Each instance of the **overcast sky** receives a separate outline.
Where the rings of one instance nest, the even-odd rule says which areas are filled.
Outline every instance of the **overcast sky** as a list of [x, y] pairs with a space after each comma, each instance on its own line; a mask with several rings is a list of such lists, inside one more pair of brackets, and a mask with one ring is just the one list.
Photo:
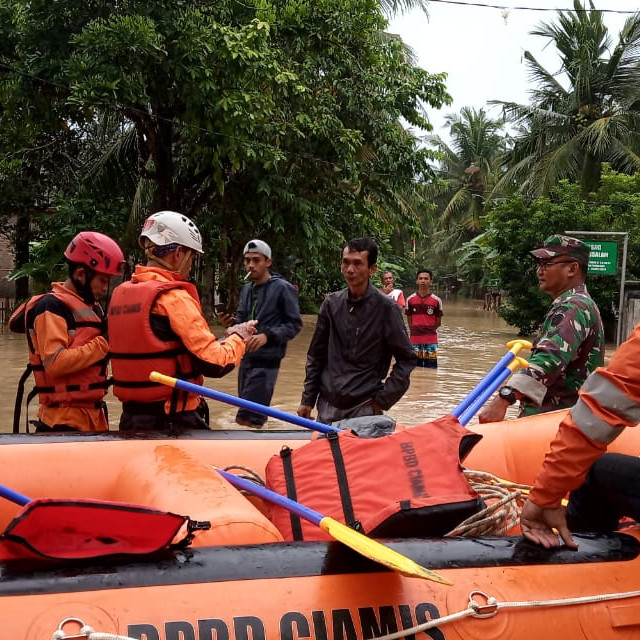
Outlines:
[[[451, 112], [458, 113], [463, 106], [483, 108], [493, 117], [499, 116], [499, 109], [488, 105], [488, 100], [501, 100], [528, 103], [528, 79], [523, 52], [528, 49], [547, 70], [556, 71], [559, 67], [559, 59], [555, 56], [553, 47], [545, 47], [547, 40], [538, 36], [532, 36], [528, 33], [540, 23], [554, 21], [557, 16], [556, 9], [573, 9], [573, 0], [521, 0], [507, 3], [508, 17], [503, 18], [504, 9], [470, 4], [472, 0], [459, 0], [455, 4], [432, 0], [428, 6], [429, 17], [417, 10], [391, 20], [388, 31], [399, 34], [405, 43], [412, 47], [418, 56], [418, 64], [430, 72], [448, 72], [446, 86], [454, 104], [439, 111], [429, 110], [429, 117], [437, 134], [448, 140], [448, 134], [444, 128], [444, 116]], [[639, 0], [594, 0], [595, 7], [604, 11], [604, 21], [615, 45], [624, 22], [631, 14], [613, 11], [640, 11]], [[501, 4], [490, 0], [478, 0], [475, 4]], [[534, 10], [513, 7], [525, 7], [551, 9], [546, 11]]]

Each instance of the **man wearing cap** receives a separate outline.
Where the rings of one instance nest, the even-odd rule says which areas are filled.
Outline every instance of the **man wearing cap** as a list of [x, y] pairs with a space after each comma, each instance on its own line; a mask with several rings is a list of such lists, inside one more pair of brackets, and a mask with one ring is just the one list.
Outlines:
[[578, 400], [578, 391], [589, 374], [604, 363], [604, 332], [599, 310], [587, 291], [585, 283], [590, 247], [576, 238], [560, 235], [549, 236], [541, 248], [531, 251], [537, 263], [537, 275], [540, 289], [552, 296], [553, 302], [536, 336], [529, 361], [530, 367], [513, 375], [508, 385], [501, 388], [496, 396], [479, 415], [479, 422], [491, 422], [503, 420], [508, 407], [518, 399], [520, 403], [519, 417], [570, 407]]
[[[248, 339], [246, 353], [238, 372], [238, 394], [241, 398], [269, 406], [272, 398], [281, 362], [286, 352], [287, 343], [300, 332], [302, 325], [297, 295], [293, 286], [279, 274], [269, 271], [272, 263], [270, 246], [262, 240], [252, 239], [243, 248], [244, 265], [251, 282], [243, 287], [234, 319], [221, 314], [222, 324], [241, 323], [253, 320], [257, 321], [257, 333]], [[236, 422], [243, 426], [259, 428], [265, 424], [267, 416], [240, 408], [236, 416]]]

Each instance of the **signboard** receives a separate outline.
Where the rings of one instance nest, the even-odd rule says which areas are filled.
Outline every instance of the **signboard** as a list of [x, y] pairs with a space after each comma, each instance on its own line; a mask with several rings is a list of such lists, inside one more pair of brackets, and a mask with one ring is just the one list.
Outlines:
[[588, 267], [588, 274], [609, 275], [617, 275], [618, 243], [614, 241], [583, 240], [586, 244], [590, 245], [591, 250]]

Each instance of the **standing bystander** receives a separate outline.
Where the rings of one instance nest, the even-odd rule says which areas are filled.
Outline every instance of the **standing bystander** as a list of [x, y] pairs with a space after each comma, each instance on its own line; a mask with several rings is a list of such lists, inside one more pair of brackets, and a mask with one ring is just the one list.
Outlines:
[[537, 262], [537, 272], [540, 290], [552, 296], [553, 301], [537, 334], [529, 360], [529, 368], [515, 373], [508, 385], [501, 388], [498, 394], [479, 414], [479, 422], [491, 422], [503, 420], [508, 406], [519, 399], [520, 405], [519, 417], [570, 407], [578, 400], [578, 391], [588, 375], [604, 362], [604, 330], [597, 305], [589, 295], [585, 283], [590, 250], [590, 246], [575, 238], [561, 235], [547, 237], [543, 247], [530, 251]]
[[418, 358], [418, 366], [426, 368], [437, 368], [437, 359], [438, 339], [437, 330], [441, 324], [443, 310], [441, 298], [430, 292], [433, 281], [432, 270], [422, 268], [417, 271], [416, 282], [418, 291], [408, 298], [405, 312], [409, 320], [410, 336], [411, 343]]
[[406, 303], [403, 291], [395, 286], [395, 277], [391, 271], [385, 271], [382, 275], [382, 283], [383, 285], [380, 291], [396, 302], [400, 307], [404, 309]]
[[[227, 327], [233, 322], [240, 323], [250, 320], [257, 320], [258, 332], [247, 340], [247, 352], [240, 366], [238, 374], [238, 394], [241, 398], [269, 406], [272, 398], [281, 362], [286, 353], [287, 343], [300, 332], [302, 325], [297, 294], [293, 286], [280, 275], [270, 270], [272, 263], [270, 246], [262, 240], [255, 239], [248, 241], [243, 250], [244, 264], [251, 282], [243, 287], [235, 317], [221, 314], [220, 319]], [[266, 423], [266, 416], [241, 408], [236, 414], [236, 422], [242, 426], [261, 427]]]
[[369, 280], [376, 272], [378, 248], [371, 238], [351, 239], [342, 250], [341, 271], [348, 287], [327, 296], [320, 309], [315, 330], [307, 354], [305, 382], [298, 415], [309, 418], [315, 405], [317, 409], [318, 421], [330, 423], [347, 418], [380, 414], [395, 404], [402, 396], [409, 386], [411, 372], [415, 366], [415, 357], [407, 336], [401, 312], [397, 304], [374, 287]]

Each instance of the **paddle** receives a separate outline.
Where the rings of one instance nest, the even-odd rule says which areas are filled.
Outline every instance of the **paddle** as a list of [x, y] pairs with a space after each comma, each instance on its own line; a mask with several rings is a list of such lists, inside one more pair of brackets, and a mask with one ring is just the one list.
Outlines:
[[[299, 426], [324, 433], [342, 430], [336, 427], [305, 418], [203, 386], [153, 371], [149, 374], [150, 381], [159, 383], [185, 391], [197, 394], [235, 406], [266, 415]], [[521, 358], [516, 358], [516, 354], [523, 348], [532, 349], [532, 344], [525, 340], [518, 339], [507, 343], [509, 350], [502, 358], [451, 413], [454, 417], [459, 418], [467, 409], [471, 410], [463, 416], [466, 421], [460, 424], [467, 424], [486, 400], [510, 374], [512, 369], [507, 366], [515, 360], [516, 366], [524, 366], [525, 360]], [[483, 398], [481, 402], [477, 405], [478, 398]]]
[[467, 425], [470, 420], [485, 403], [490, 396], [494, 393], [518, 366], [525, 368], [529, 367], [528, 361], [517, 355], [502, 371], [496, 373], [491, 381], [464, 411], [459, 415], [458, 420], [462, 425]]
[[5, 498], [19, 505], [23, 506], [31, 502], [31, 499], [7, 487], [0, 485], [0, 496]]
[[[501, 378], [499, 382], [495, 382], [499, 376], [505, 375], [505, 368], [514, 360], [521, 349], [531, 349], [533, 346], [531, 342], [525, 340], [517, 339], [507, 343], [508, 351], [462, 401], [458, 406], [451, 411], [452, 415], [458, 418], [486, 392], [487, 388], [491, 387], [492, 391], [485, 395], [483, 401], [472, 414], [468, 417], [467, 422], [500, 384], [512, 371], [508, 370], [505, 377]], [[467, 423], [461, 421], [462, 425]], [[520, 359], [520, 363], [524, 360]]]
[[332, 537], [364, 556], [408, 577], [417, 577], [448, 585], [453, 584], [438, 574], [418, 564], [411, 559], [332, 518], [321, 514], [306, 506], [250, 481], [231, 474], [216, 467], [212, 467], [237, 488], [242, 489], [282, 507], [317, 526]]
[[289, 413], [264, 405], [215, 390], [153, 371], [149, 376], [150, 381], [159, 383], [185, 391], [194, 393], [232, 405], [259, 413], [291, 423], [295, 425], [325, 433], [342, 431], [341, 429]]

